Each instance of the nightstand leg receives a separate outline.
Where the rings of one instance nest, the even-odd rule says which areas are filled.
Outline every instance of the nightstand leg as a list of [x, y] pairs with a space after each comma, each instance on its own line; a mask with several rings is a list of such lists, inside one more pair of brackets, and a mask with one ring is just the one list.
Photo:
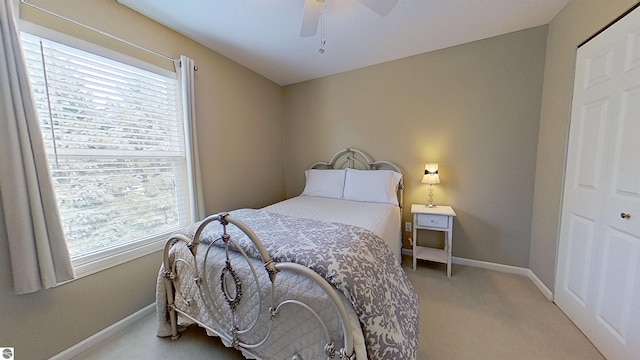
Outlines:
[[451, 278], [451, 262], [452, 248], [451, 244], [452, 238], [451, 230], [445, 233], [446, 241], [445, 240], [445, 245], [447, 249], [447, 276]]
[[413, 266], [413, 270], [416, 270], [417, 263], [416, 252], [417, 232], [417, 231], [415, 227], [416, 223], [416, 218], [414, 217], [413, 227], [414, 226], [412, 233], [413, 234], [412, 241], [412, 248]]

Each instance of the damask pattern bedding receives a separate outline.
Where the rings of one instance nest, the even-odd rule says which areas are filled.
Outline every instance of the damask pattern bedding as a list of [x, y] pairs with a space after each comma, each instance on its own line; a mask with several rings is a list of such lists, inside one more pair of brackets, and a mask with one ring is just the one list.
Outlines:
[[[372, 360], [395, 359], [415, 359], [418, 337], [418, 299], [404, 272], [383, 240], [372, 232], [362, 228], [344, 224], [323, 222], [278, 214], [262, 210], [241, 209], [230, 213], [244, 222], [256, 233], [267, 249], [273, 260], [280, 262], [294, 262], [308, 267], [318, 273], [343, 294], [355, 311], [363, 331], [368, 358]], [[252, 257], [260, 258], [252, 243], [241, 231], [230, 229], [230, 234], [244, 251]], [[214, 242], [217, 246], [219, 234], [205, 230], [201, 243]], [[198, 225], [187, 228], [185, 234], [192, 237]], [[159, 314], [167, 313], [159, 301]]]

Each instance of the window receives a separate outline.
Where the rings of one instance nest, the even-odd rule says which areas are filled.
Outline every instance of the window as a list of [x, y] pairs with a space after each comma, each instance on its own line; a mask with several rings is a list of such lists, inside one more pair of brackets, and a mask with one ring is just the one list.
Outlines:
[[44, 139], [65, 236], [73, 264], [75, 268], [127, 251], [165, 240], [168, 234], [192, 222], [191, 193], [179, 88], [175, 72], [170, 76], [145, 70], [23, 32], [22, 41]]

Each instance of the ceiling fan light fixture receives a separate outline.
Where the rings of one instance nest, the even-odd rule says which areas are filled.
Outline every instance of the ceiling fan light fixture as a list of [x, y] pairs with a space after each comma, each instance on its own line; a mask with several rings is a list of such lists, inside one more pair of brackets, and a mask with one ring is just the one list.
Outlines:
[[399, 0], [358, 0], [367, 7], [381, 16], [386, 16], [394, 9], [397, 4]]
[[[316, 34], [321, 17], [325, 0], [304, 0], [304, 4], [300, 35], [302, 37], [309, 37]], [[360, 0], [358, 1], [371, 10], [384, 17], [390, 13], [396, 6], [399, 0]]]

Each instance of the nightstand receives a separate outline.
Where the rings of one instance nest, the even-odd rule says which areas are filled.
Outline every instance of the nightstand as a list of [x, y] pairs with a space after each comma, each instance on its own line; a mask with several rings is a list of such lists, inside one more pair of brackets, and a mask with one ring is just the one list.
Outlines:
[[[453, 241], [453, 219], [456, 215], [452, 207], [439, 205], [431, 208], [421, 204], [412, 204], [411, 211], [413, 215], [413, 269], [416, 269], [417, 259], [433, 261], [447, 264], [447, 276], [451, 276], [451, 257]], [[426, 230], [439, 231], [445, 232], [445, 240], [444, 249], [439, 249], [421, 246], [417, 246], [417, 234], [420, 229]]]

